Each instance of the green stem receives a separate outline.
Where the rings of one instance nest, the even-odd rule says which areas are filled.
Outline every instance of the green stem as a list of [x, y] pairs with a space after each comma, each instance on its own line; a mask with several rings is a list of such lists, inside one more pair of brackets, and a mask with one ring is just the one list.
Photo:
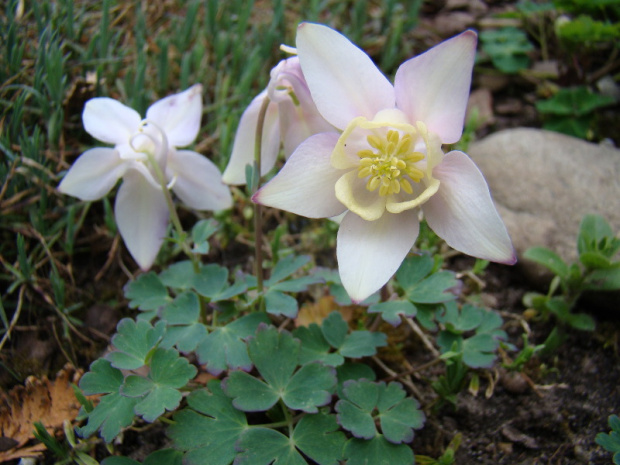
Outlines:
[[[262, 265], [263, 260], [262, 251], [262, 207], [259, 203], [254, 203], [254, 223], [255, 245], [255, 272], [257, 280], [257, 289], [262, 308], [264, 301], [262, 296], [264, 289], [264, 271]], [[263, 133], [266, 113], [270, 102], [269, 98], [266, 97], [261, 106], [259, 113], [255, 136], [254, 165], [253, 176], [251, 190], [253, 196], [258, 190], [260, 185], [262, 156], [261, 157]]]
[[[163, 193], [168, 208], [171, 221], [178, 235], [181, 247], [183, 251], [191, 261], [193, 266], [194, 272], [198, 273], [200, 269], [197, 257], [191, 250], [186, 240], [186, 234], [182, 226], [169, 189], [164, 174], [152, 153], [146, 153], [149, 162], [154, 171]], [[164, 137], [162, 144], [166, 144], [166, 147], [162, 149], [167, 151], [167, 140], [163, 131], [158, 128]]]
[[196, 255], [191, 250], [186, 240], [186, 233], [182, 226], [171, 195], [162, 171], [151, 155], [149, 154], [149, 160], [153, 166], [164, 195], [169, 211], [171, 221], [178, 235], [181, 247], [183, 251], [191, 261], [193, 266], [194, 272], [197, 273], [200, 271], [199, 262]]
[[293, 419], [288, 408], [284, 403], [283, 400], [280, 400], [280, 405], [282, 409], [283, 413], [285, 417], [285, 424], [288, 425], [289, 434], [289, 438], [293, 436], [293, 431], [294, 427], [293, 423]]

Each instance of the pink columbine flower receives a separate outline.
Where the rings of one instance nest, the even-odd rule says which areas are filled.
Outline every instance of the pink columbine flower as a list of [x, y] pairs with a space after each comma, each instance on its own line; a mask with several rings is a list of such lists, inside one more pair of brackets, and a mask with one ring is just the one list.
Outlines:
[[260, 109], [265, 99], [269, 98], [270, 101], [265, 118], [261, 151], [261, 176], [273, 169], [282, 143], [285, 157], [288, 158], [299, 144], [313, 134], [335, 130], [321, 115], [314, 104], [300, 66], [298, 57], [294, 56], [278, 63], [271, 71], [270, 81], [266, 89], [254, 98], [242, 115], [235, 137], [231, 157], [223, 175], [224, 182], [234, 185], [245, 184], [245, 166], [254, 162], [256, 131]]
[[280, 172], [252, 197], [256, 202], [312, 218], [331, 217], [344, 213], [337, 238], [337, 256], [342, 283], [353, 300], [361, 301], [383, 286], [396, 271], [412, 247], [419, 233], [419, 209], [423, 213], [430, 227], [453, 248], [475, 257], [511, 264], [516, 261], [514, 250], [504, 225], [493, 204], [486, 181], [470, 158], [460, 150], [443, 154], [442, 144], [456, 143], [461, 137], [470, 86], [477, 39], [476, 32], [469, 30], [402, 64], [396, 73], [394, 85], [381, 73], [366, 54], [339, 33], [323, 25], [303, 23], [298, 28], [296, 43], [300, 64], [318, 112], [341, 133], [322, 133], [311, 136], [297, 148]]
[[229, 189], [222, 181], [220, 171], [209, 159], [193, 151], [176, 149], [191, 144], [198, 134], [202, 110], [202, 85], [194, 85], [186, 91], [166, 97], [150, 106], [144, 119], [134, 110], [111, 98], [93, 98], [86, 103], [82, 117], [85, 130], [96, 139], [115, 146], [111, 148], [98, 147], [86, 151], [77, 159], [58, 187], [60, 191], [86, 201], [101, 199], [112, 189], [119, 179], [124, 178], [115, 201], [115, 216], [120, 233], [130, 253], [142, 269], [149, 269], [155, 259], [165, 236], [170, 213], [156, 171], [155, 163], [171, 189], [189, 207], [198, 210], [217, 210], [229, 208], [232, 203]]

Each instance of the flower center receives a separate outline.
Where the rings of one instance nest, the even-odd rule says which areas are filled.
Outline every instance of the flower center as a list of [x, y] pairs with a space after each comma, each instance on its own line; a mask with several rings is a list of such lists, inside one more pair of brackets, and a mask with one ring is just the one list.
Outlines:
[[398, 131], [389, 129], [385, 138], [373, 134], [367, 136], [367, 142], [375, 150], [369, 149], [360, 150], [357, 154], [360, 158], [358, 173], [359, 178], [368, 178], [366, 188], [371, 192], [379, 189], [379, 196], [397, 194], [402, 190], [409, 194], [414, 193], [410, 181], [418, 183], [424, 176], [424, 172], [414, 165], [424, 158], [424, 154], [413, 150], [414, 141], [413, 135], [408, 133], [401, 136]]

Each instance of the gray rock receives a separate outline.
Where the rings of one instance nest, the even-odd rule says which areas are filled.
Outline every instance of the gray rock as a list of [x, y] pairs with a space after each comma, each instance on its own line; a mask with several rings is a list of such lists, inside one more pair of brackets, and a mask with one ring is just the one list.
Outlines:
[[523, 252], [531, 246], [542, 246], [552, 249], [569, 262], [577, 260], [576, 241], [580, 222], [584, 215], [591, 213], [601, 214], [607, 220], [615, 232], [620, 232], [620, 150], [588, 142], [558, 133], [537, 129], [520, 128], [501, 131], [472, 144], [468, 152], [486, 177], [495, 202], [510, 234], [520, 259], [520, 265], [529, 277], [538, 281], [545, 277], [544, 271], [532, 263], [521, 259]]

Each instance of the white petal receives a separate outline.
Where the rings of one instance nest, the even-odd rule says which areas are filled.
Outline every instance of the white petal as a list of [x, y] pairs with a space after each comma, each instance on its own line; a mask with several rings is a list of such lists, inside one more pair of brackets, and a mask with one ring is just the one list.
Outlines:
[[120, 144], [127, 143], [132, 134], [137, 130], [141, 120], [139, 113], [134, 110], [111, 98], [101, 97], [103, 98], [94, 98], [87, 101], [82, 115], [83, 124], [86, 131], [95, 138], [103, 142], [113, 144]]
[[166, 232], [169, 217], [169, 213], [163, 192], [154, 188], [138, 171], [130, 170], [124, 175], [124, 180], [118, 192], [115, 205], [115, 216], [119, 231], [130, 253], [143, 270], [149, 269], [154, 261], [163, 242]]
[[108, 193], [124, 173], [127, 166], [125, 162], [120, 158], [118, 151], [110, 148], [93, 148], [83, 153], [74, 163], [58, 187], [61, 192], [78, 198], [82, 200], [96, 200], [101, 198]]
[[279, 117], [285, 158], [288, 158], [302, 142], [312, 135], [324, 132], [333, 132], [337, 131], [319, 114], [313, 103], [311, 105], [301, 100], [299, 106], [294, 105], [292, 101], [284, 102], [279, 104]]
[[366, 221], [351, 212], [347, 213], [341, 223], [337, 240], [337, 253], [339, 270], [342, 283], [352, 300], [359, 302], [365, 299], [384, 285], [398, 269], [417, 238], [419, 231], [419, 223], [417, 210], [409, 210], [399, 214], [391, 214], [386, 212], [378, 221]]
[[166, 134], [169, 144], [175, 147], [184, 147], [192, 143], [195, 139], [199, 131], [202, 113], [202, 85], [196, 84], [183, 92], [169, 96], [158, 101], [149, 107], [146, 114], [146, 119], [155, 122]]
[[220, 210], [230, 208], [232, 204], [232, 199], [229, 188], [223, 181], [219, 169], [207, 158], [193, 151], [180, 150], [169, 153], [168, 168], [172, 176], [176, 176], [172, 189], [188, 207], [198, 210]]
[[371, 120], [379, 110], [394, 107], [395, 99], [393, 86], [374, 64], [368, 55], [335, 30], [325, 26], [311, 23], [301, 23], [298, 28], [296, 41], [298, 54], [303, 72], [317, 107], [325, 119], [337, 128], [344, 129], [352, 119], [361, 115]]
[[296, 214], [312, 218], [320, 218], [336, 216], [343, 212], [346, 208], [337, 199], [335, 195], [335, 186], [336, 182], [343, 172], [332, 167], [330, 162], [332, 150], [338, 139], [338, 133], [321, 133], [311, 137], [299, 146], [276, 176], [258, 191], [253, 197], [253, 201], [260, 204], [292, 212]]
[[423, 121], [429, 130], [439, 135], [443, 143], [453, 143], [459, 140], [462, 133], [474, 62], [477, 37], [475, 31], [469, 30], [453, 38], [443, 42], [426, 52], [407, 61], [400, 66], [395, 77], [396, 105], [410, 117], [412, 122]]
[[472, 160], [464, 152], [453, 151], [446, 154], [442, 162], [434, 170], [433, 174], [440, 182], [439, 191], [421, 207], [430, 227], [453, 248], [469, 255], [497, 262], [512, 264], [516, 261], [516, 256], [506, 229], [494, 206], [487, 184], [482, 174]]
[[[247, 164], [253, 164], [255, 148], [256, 130], [260, 109], [267, 95], [266, 91], [264, 91], [253, 99], [242, 115], [234, 139], [231, 157], [223, 175], [224, 182], [233, 185], [242, 185], [246, 183], [245, 168]], [[275, 164], [280, 146], [280, 132], [278, 122], [278, 104], [270, 103], [265, 118], [261, 154], [261, 175], [265, 174], [271, 170]]]

